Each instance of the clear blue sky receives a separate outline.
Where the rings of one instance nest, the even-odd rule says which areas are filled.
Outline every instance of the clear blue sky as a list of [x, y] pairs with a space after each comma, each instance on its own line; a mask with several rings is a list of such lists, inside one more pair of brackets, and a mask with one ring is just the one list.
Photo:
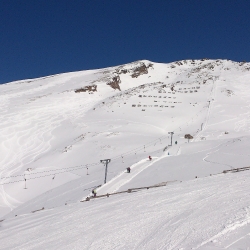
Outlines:
[[123, 64], [142, 59], [166, 63], [178, 60], [207, 58], [216, 59], [228, 59], [238, 61], [250, 61], [250, 0], [103, 0], [0, 0], [0, 83], [73, 71], [101, 68]]

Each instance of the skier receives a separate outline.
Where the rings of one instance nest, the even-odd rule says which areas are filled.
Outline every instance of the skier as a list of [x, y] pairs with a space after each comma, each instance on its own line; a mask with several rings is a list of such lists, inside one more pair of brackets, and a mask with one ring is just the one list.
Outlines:
[[130, 173], [131, 170], [129, 166], [127, 169], [127, 173]]
[[177, 141], [175, 141], [176, 146], [177, 145]]
[[151, 156], [148, 157], [149, 159], [150, 162], [152, 159], [152, 157]]
[[96, 193], [97, 195], [96, 189], [93, 189], [92, 191], [93, 197], [96, 197]]

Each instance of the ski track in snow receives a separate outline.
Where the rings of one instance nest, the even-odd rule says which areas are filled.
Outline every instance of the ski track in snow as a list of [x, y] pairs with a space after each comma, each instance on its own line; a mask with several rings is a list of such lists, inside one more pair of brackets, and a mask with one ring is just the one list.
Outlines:
[[205, 121], [204, 121], [202, 130], [201, 130], [196, 134], [192, 140], [193, 142], [197, 141], [200, 136], [204, 131], [208, 125], [208, 123], [212, 107], [213, 100], [215, 99], [216, 89], [216, 81], [214, 78], [213, 82], [213, 86], [211, 92], [211, 94], [209, 100], [208, 109]]
[[[212, 150], [211, 151], [207, 153], [205, 157], [202, 159], [203, 161], [215, 164], [226, 166], [230, 168], [231, 169], [234, 167], [231, 165], [219, 162], [212, 161], [205, 159], [207, 158], [214, 153], [219, 151], [222, 148], [226, 147], [231, 144], [236, 142], [237, 141], [241, 139], [233, 139], [231, 140], [230, 140], [224, 143], [222, 143], [218, 145], [213, 148], [212, 148], [208, 150]], [[235, 155], [230, 153], [229, 155]], [[245, 154], [242, 156], [246, 156]], [[203, 151], [198, 151], [201, 152]], [[239, 156], [238, 154], [237, 156]]]
[[[7, 178], [17, 173], [24, 172], [24, 178], [20, 177], [19, 179], [25, 179], [25, 171], [24, 166], [35, 161], [38, 157], [47, 152], [51, 149], [51, 142], [54, 138], [52, 134], [55, 129], [59, 127], [62, 122], [71, 118], [76, 119], [79, 115], [79, 105], [82, 104], [81, 114], [88, 110], [89, 108], [95, 101], [83, 100], [76, 102], [71, 101], [70, 99], [62, 103], [60, 99], [55, 99], [55, 100], [41, 109], [40, 105], [33, 104], [29, 109], [19, 112], [17, 106], [17, 111], [14, 110], [9, 112], [7, 116], [0, 117], [0, 120], [4, 121], [0, 126], [0, 149], [2, 149], [3, 155], [0, 160], [0, 178], [5, 178], [0, 181], [3, 182], [10, 182], [12, 178]], [[3, 200], [3, 204], [0, 204], [0, 206], [6, 206], [13, 210], [20, 202], [15, 199], [5, 192], [4, 185], [0, 185], [0, 196]], [[11, 102], [12, 98], [22, 97], [22, 95], [33, 94], [39, 90], [30, 89], [16, 94], [10, 94], [3, 97], [2, 104], [2, 110], [7, 109], [8, 102]]]
[[[167, 153], [168, 152], [164, 152], [161, 157], [152, 157], [152, 161], [147, 160], [149, 159], [144, 159], [130, 166], [131, 170], [130, 174], [125, 171], [122, 172], [118, 175], [99, 188], [97, 190], [98, 195], [101, 195], [109, 193], [113, 193], [121, 190], [122, 186], [123, 186], [128, 183], [139, 174], [143, 171], [157, 162], [163, 159], [163, 158], [170, 157]], [[170, 155], [172, 156], [181, 154], [180, 153], [180, 146], [173, 146], [171, 149], [172, 154]]]
[[[1, 172], [1, 176], [7, 177], [12, 175], [16, 173], [21, 170], [23, 166], [30, 163], [34, 161], [36, 157], [44, 153], [50, 149], [50, 142], [53, 138], [50, 132], [59, 125], [60, 121], [59, 119], [55, 119], [51, 120], [52, 115], [50, 113], [44, 117], [41, 113], [41, 119], [35, 115], [36, 111], [34, 108], [34, 112], [32, 112], [21, 115], [20, 116], [24, 117], [20, 120], [18, 116], [14, 116], [16, 120], [12, 126], [12, 121], [14, 118], [10, 121], [10, 125], [7, 129], [7, 131], [3, 131], [4, 138], [9, 138], [2, 143], [2, 146], [9, 152], [0, 162], [3, 167]], [[25, 120], [28, 120], [35, 125], [33, 128], [25, 129], [26, 125]], [[0, 187], [1, 196], [7, 197], [3, 184]], [[12, 210], [15, 205], [12, 205], [5, 199], [6, 206], [7, 204]], [[12, 132], [10, 135], [8, 132], [9, 127], [11, 128]], [[14, 157], [10, 153], [15, 151]], [[22, 126], [24, 129], [19, 130]], [[13, 145], [15, 148], [13, 151]]]
[[152, 161], [151, 161], [144, 159], [134, 164], [129, 168], [131, 168], [131, 172], [130, 173], [124, 172], [122, 172], [118, 175], [105, 184], [101, 187], [97, 189], [98, 196], [100, 193], [100, 195], [109, 193], [113, 193], [117, 191], [123, 186], [127, 183], [129, 182], [139, 174], [147, 168], [154, 164], [156, 162], [167, 156], [161, 156], [163, 157], [155, 158], [157, 157], [152, 157]]
[[[246, 225], [250, 223], [250, 214], [248, 214], [243, 218], [240, 219], [242, 220], [237, 220], [235, 221], [231, 224], [226, 226], [222, 231], [210, 238], [204, 241], [196, 247], [192, 249], [198, 249], [203, 246], [209, 242], [212, 242], [218, 238], [219, 238], [229, 233]], [[228, 249], [229, 247], [233, 245], [240, 240], [246, 236], [244, 236], [232, 242], [223, 249]], [[248, 233], [247, 235], [249, 235]]]

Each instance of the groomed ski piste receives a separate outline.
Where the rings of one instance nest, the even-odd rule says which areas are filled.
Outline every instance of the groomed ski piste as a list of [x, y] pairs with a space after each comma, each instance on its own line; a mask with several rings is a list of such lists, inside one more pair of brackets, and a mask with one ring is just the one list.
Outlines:
[[[53, 76], [10, 83], [0, 86], [1, 117], [0, 132], [0, 182], [0, 233], [1, 249], [191, 249], [250, 249], [249, 227], [250, 189], [249, 185], [250, 175], [249, 133], [250, 115], [249, 107], [250, 87], [250, 63], [239, 63], [226, 60], [204, 60], [186, 60], [168, 64], [153, 63], [146, 60], [111, 68], [62, 74]], [[105, 167], [99, 160], [112, 159], [108, 166], [107, 181], [104, 185]], [[91, 197], [93, 188], [97, 190], [97, 198]], [[127, 174], [126, 167], [131, 167], [131, 172]], [[172, 139], [170, 132], [174, 132]], [[149, 154], [153, 160], [148, 159]]]

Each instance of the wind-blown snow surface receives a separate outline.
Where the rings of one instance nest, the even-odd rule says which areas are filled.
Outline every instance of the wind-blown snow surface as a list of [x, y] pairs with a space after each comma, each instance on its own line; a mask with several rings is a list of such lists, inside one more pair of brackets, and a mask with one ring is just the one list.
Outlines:
[[[223, 229], [231, 221], [248, 227], [247, 213], [249, 204], [248, 193], [243, 179], [247, 182], [249, 173], [215, 175], [227, 169], [249, 166], [250, 159], [249, 146], [250, 114], [249, 107], [250, 87], [250, 64], [221, 60], [187, 60], [169, 64], [163, 64], [141, 61], [116, 67], [56, 75], [32, 80], [26, 80], [0, 85], [0, 216], [4, 221], [0, 222], [1, 235], [6, 249], [17, 247], [20, 243], [24, 249], [34, 248], [38, 249], [49, 248], [54, 249], [73, 246], [77, 249], [83, 249], [82, 243], [86, 243], [86, 249], [176, 249], [196, 247], [203, 249], [214, 249], [215, 245], [236, 249], [237, 243], [242, 248], [250, 246], [245, 231]], [[81, 199], [85, 199], [94, 187], [100, 186], [97, 192], [103, 194], [126, 190], [130, 188], [152, 185], [169, 181], [177, 181], [166, 187], [151, 191], [109, 197], [109, 201], [99, 200], [77, 204]], [[75, 237], [66, 237], [61, 231], [63, 227], [60, 221], [60, 214], [65, 217], [65, 221], [72, 220], [67, 231], [80, 225], [79, 212], [92, 230], [87, 234], [84, 225]], [[54, 234], [58, 235], [48, 240], [47, 246], [43, 239], [47, 234], [47, 228], [50, 223], [54, 225]], [[105, 167], [99, 162], [104, 159], [111, 159], [107, 175], [107, 183], [103, 185]], [[167, 211], [169, 203], [164, 203], [171, 193], [172, 200], [170, 204], [175, 213], [162, 212], [163, 206]], [[233, 218], [242, 211], [246, 211], [242, 224]], [[225, 204], [236, 197], [243, 202], [235, 202], [232, 210]], [[114, 236], [104, 241], [105, 231], [110, 229]], [[38, 224], [25, 237], [24, 229]], [[227, 192], [231, 185], [237, 187], [236, 193]], [[194, 137], [189, 142], [183, 137], [188, 133]], [[188, 203], [189, 191], [197, 194]], [[173, 131], [173, 146], [168, 146], [171, 139], [169, 133]], [[18, 232], [22, 236], [17, 238], [15, 243], [12, 236]], [[112, 216], [112, 210], [115, 214], [123, 212], [124, 217]], [[94, 237], [100, 224], [104, 229]], [[200, 220], [200, 228], [196, 224], [195, 214]], [[128, 175], [125, 170], [130, 165], [132, 172]], [[203, 193], [195, 192], [197, 188], [203, 190], [205, 199], [202, 198]], [[229, 241], [234, 238], [243, 238], [235, 243]], [[210, 218], [212, 213], [218, 218], [218, 222]], [[26, 238], [33, 233], [34, 241]], [[153, 161], [147, 161], [148, 155], [152, 155]], [[115, 225], [110, 222], [109, 217], [114, 218]], [[119, 223], [121, 227], [119, 231], [114, 230]], [[173, 221], [176, 221], [177, 228], [171, 226]], [[30, 211], [45, 209], [34, 214]], [[220, 200], [226, 199], [224, 207]], [[38, 231], [43, 235], [39, 240]], [[131, 237], [129, 230], [136, 234]], [[213, 248], [205, 248], [211, 243]], [[203, 207], [212, 209], [203, 211]], [[158, 202], [164, 205], [158, 207]], [[148, 227], [148, 222], [154, 226]], [[139, 228], [136, 233], [134, 227]], [[193, 209], [198, 210], [196, 215]]]

